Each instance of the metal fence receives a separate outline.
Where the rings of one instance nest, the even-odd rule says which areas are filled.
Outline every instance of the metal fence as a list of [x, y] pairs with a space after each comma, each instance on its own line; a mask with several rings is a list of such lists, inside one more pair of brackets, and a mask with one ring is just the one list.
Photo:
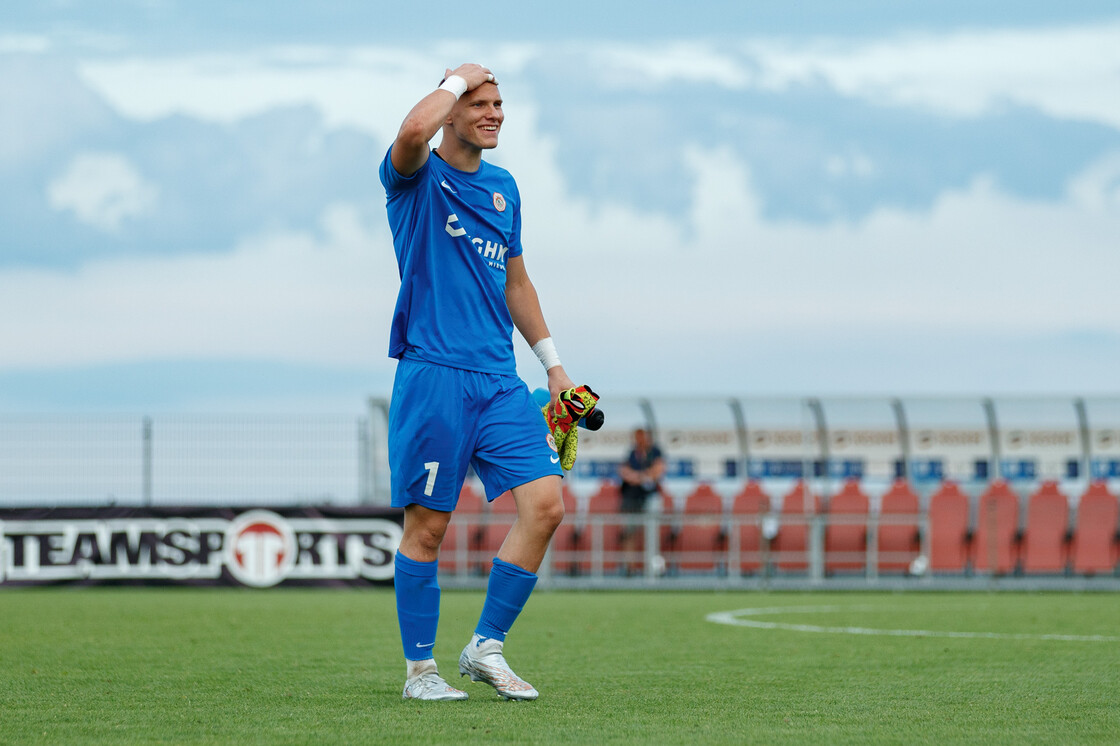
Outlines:
[[7, 507], [112, 505], [131, 506], [174, 505], [358, 505], [372, 502], [371, 449], [368, 418], [340, 416], [176, 416], [144, 417], [96, 415], [53, 416], [0, 416], [0, 505]]

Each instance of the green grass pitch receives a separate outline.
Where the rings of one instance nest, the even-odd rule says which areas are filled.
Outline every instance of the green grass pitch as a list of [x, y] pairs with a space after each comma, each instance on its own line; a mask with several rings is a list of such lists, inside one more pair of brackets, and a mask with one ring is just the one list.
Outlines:
[[[402, 701], [403, 665], [391, 590], [267, 590], [156, 588], [37, 588], [0, 591], [0, 743], [426, 744], [495, 743], [827, 743], [1120, 743], [1120, 595], [995, 593], [536, 592], [506, 644], [511, 665], [542, 692], [536, 703], [504, 702], [489, 687], [458, 678], [456, 661], [481, 608], [481, 592], [444, 592], [437, 660], [445, 676], [471, 693], [467, 702], [421, 703]], [[706, 618], [714, 612], [784, 608], [784, 612], [740, 614], [736, 619], [767, 626], [716, 624]]]

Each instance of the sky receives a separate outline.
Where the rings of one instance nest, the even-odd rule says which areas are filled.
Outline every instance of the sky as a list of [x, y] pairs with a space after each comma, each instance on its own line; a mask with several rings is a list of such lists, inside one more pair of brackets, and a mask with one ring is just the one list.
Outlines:
[[[991, 396], [1117, 394], [1120, 349], [1120, 10], [1113, 2], [767, 2], [494, 4], [470, 19], [461, 4], [194, 0], [14, 0], [0, 6], [0, 356], [0, 412], [351, 412], [390, 392], [395, 362], [385, 354], [398, 277], [377, 168], [405, 114], [451, 67], [473, 60], [496, 71], [507, 114], [498, 148], [486, 157], [514, 173], [522, 195], [525, 260], [568, 373], [607, 396]], [[534, 387], [545, 375], [522, 339], [516, 338], [519, 373]]]

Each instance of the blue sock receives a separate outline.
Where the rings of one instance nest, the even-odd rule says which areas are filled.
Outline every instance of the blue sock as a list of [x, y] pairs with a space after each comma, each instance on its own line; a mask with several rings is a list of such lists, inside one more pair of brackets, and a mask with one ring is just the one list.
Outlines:
[[480, 636], [504, 641], [513, 623], [521, 612], [533, 589], [537, 580], [536, 575], [517, 566], [503, 561], [495, 557], [489, 577], [487, 595], [479, 622], [475, 631]]
[[437, 577], [438, 561], [426, 562], [415, 561], [405, 556], [398, 551], [395, 556], [394, 581], [398, 619], [405, 659], [410, 660], [424, 660], [432, 658], [439, 618], [440, 592]]

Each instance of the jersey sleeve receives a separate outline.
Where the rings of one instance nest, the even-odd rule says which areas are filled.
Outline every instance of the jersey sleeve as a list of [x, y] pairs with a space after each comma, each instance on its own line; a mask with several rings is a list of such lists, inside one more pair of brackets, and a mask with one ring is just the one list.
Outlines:
[[512, 226], [508, 242], [508, 246], [509, 250], [507, 254], [509, 258], [517, 257], [523, 255], [523, 247], [521, 241], [521, 198], [515, 182], [511, 180], [513, 193], [515, 197], [514, 202], [514, 210], [512, 218]]
[[406, 191], [414, 188], [420, 183], [429, 166], [430, 156], [416, 173], [406, 177], [397, 172], [391, 161], [392, 146], [390, 146], [379, 168], [379, 177], [387, 193]]

